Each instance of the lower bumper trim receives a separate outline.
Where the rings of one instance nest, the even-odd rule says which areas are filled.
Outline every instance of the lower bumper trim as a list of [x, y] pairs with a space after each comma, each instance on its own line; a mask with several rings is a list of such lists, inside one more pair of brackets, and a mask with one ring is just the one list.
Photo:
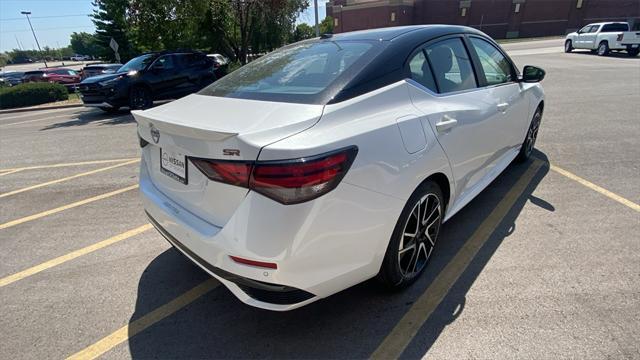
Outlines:
[[243, 277], [223, 270], [212, 265], [194, 253], [180, 242], [163, 228], [149, 213], [145, 211], [147, 216], [152, 224], [169, 243], [188, 256], [187, 258], [216, 275], [226, 280], [234, 283], [249, 296], [254, 299], [262, 302], [280, 305], [291, 305], [305, 301], [314, 297], [315, 295], [303, 290], [292, 287], [259, 281]]

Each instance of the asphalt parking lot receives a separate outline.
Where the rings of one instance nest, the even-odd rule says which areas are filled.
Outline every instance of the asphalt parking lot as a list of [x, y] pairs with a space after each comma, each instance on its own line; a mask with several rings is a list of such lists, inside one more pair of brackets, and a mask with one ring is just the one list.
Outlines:
[[250, 308], [175, 251], [147, 224], [137, 192], [138, 146], [135, 121], [126, 111], [107, 116], [98, 110], [79, 108], [0, 114], [0, 359], [79, 358], [382, 358], [484, 359], [491, 358], [583, 359], [640, 358], [640, 180], [640, 59], [619, 55], [603, 58], [584, 52], [562, 54], [562, 39], [504, 45], [520, 67], [529, 64], [545, 68], [546, 107], [534, 162], [513, 165], [468, 206], [444, 225], [433, 260], [417, 283], [403, 293], [386, 293], [370, 281], [295, 311], [279, 313]]

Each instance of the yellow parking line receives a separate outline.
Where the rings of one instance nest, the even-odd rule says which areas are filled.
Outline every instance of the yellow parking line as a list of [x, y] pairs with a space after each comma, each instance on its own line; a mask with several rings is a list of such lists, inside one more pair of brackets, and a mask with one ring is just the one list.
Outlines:
[[138, 319], [124, 326], [107, 336], [97, 342], [69, 357], [66, 359], [94, 359], [127, 340], [145, 330], [151, 326], [169, 316], [216, 288], [220, 284], [214, 278], [205, 281], [167, 303], [159, 307]]
[[138, 188], [138, 184], [130, 186], [124, 188], [103, 194], [62, 206], [25, 217], [2, 224], [0, 224], [0, 230], [4, 229], [37, 219], [60, 212], [66, 210], [79, 206], [103, 199], [120, 194], [121, 193]]
[[454, 257], [437, 276], [429, 286], [396, 325], [374, 352], [371, 357], [375, 359], [395, 359], [399, 357], [446, 295], [474, 258], [477, 253], [494, 232], [496, 228], [515, 204], [518, 199], [526, 189], [535, 175], [543, 164], [540, 160], [534, 160], [526, 171], [470, 237]]
[[551, 164], [550, 169], [593, 190], [638, 212], [640, 212], [640, 205], [629, 200], [610, 191], [592, 183], [574, 174], [555, 165]]
[[0, 173], [0, 177], [6, 175], [15, 173], [21, 171], [21, 170], [17, 169], [19, 170], [11, 170]]
[[19, 272], [9, 276], [0, 279], [0, 287], [5, 286], [61, 264], [87, 254], [129, 238], [139, 234], [152, 228], [152, 224], [147, 224], [128, 231], [91, 245], [74, 251], [65, 255], [53, 259]]
[[133, 160], [118, 164], [86, 172], [54, 180], [39, 184], [16, 190], [1, 194], [0, 193], [0, 198], [1, 198], [31, 190], [32, 190], [46, 186], [55, 184], [66, 181], [85, 176], [109, 170], [119, 167], [135, 163], [140, 161], [140, 159]]
[[119, 162], [132, 161], [138, 158], [123, 158], [121, 159], [116, 159], [98, 160], [77, 162], [52, 164], [40, 165], [21, 167], [4, 169], [0, 169], [0, 172], [20, 171], [27, 170], [40, 169], [53, 168], [75, 166], [88, 165]]

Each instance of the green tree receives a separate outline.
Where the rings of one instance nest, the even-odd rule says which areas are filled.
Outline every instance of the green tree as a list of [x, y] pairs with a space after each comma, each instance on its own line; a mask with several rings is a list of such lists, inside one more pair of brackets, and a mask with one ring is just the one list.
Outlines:
[[[96, 27], [96, 31], [94, 36], [100, 57], [111, 60], [115, 60], [115, 55], [109, 46], [112, 37], [119, 45], [119, 52], [122, 63], [135, 56], [137, 52], [136, 48], [132, 42], [131, 30], [127, 13], [130, 1], [128, 0], [94, 0], [92, 4], [95, 8], [91, 17], [93, 22]], [[156, 37], [160, 34], [156, 32]]]
[[319, 25], [319, 30], [320, 34], [324, 34], [333, 33], [334, 25], [334, 19], [330, 16], [326, 16], [321, 22]]
[[76, 54], [88, 55], [93, 56], [100, 56], [101, 52], [100, 46], [96, 44], [96, 38], [91, 34], [84, 32], [76, 33], [78, 32], [73, 32], [70, 37], [71, 47]]
[[314, 28], [309, 25], [305, 23], [302, 23], [297, 25], [293, 33], [292, 37], [292, 41], [295, 42], [303, 40], [312, 38], [315, 36], [315, 32]]

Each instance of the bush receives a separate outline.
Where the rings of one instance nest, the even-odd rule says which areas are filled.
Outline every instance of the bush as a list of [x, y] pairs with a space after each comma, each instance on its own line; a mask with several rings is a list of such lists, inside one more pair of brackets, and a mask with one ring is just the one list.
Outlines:
[[37, 105], [57, 101], [68, 100], [68, 91], [63, 85], [52, 83], [43, 83], [32, 83], [22, 84], [7, 88], [0, 88], [0, 109]]

